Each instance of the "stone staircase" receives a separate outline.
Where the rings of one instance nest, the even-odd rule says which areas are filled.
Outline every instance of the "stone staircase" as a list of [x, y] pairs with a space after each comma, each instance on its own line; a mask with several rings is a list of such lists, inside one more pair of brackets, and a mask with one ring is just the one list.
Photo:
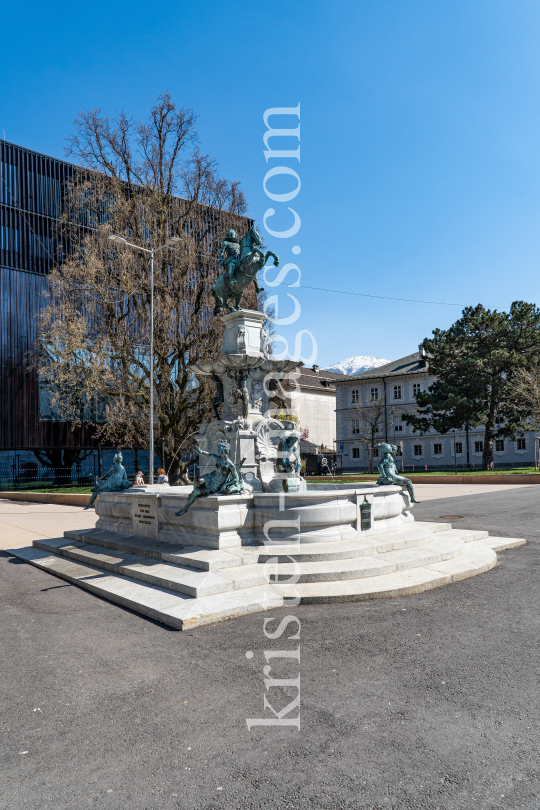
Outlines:
[[487, 571], [497, 563], [496, 552], [524, 544], [524, 539], [489, 537], [487, 532], [452, 529], [451, 524], [414, 522], [397, 531], [338, 542], [232, 547], [225, 550], [198, 547], [96, 529], [66, 532], [63, 538], [34, 541], [32, 547], [12, 550], [8, 553], [109, 600], [177, 629], [185, 629], [287, 605], [287, 600], [296, 599], [294, 604], [339, 601], [353, 601], [417, 593]]

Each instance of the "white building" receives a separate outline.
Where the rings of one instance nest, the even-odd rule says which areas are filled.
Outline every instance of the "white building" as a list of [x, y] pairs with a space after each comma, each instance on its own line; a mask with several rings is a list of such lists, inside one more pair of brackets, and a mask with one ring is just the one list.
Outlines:
[[297, 390], [291, 393], [291, 402], [292, 410], [298, 415], [305, 438], [301, 442], [301, 453], [335, 452], [336, 430], [336, 382], [348, 379], [346, 375], [329, 371], [321, 371], [319, 366], [315, 365], [310, 368], [305, 367], [300, 369], [300, 375], [297, 379]]
[[[372, 370], [336, 380], [336, 424], [338, 464], [340, 455], [343, 472], [362, 472], [369, 467], [369, 444], [361, 436], [365, 431], [364, 413], [373, 411], [377, 403], [381, 403], [381, 422], [377, 441], [386, 441], [399, 446], [402, 457], [396, 465], [407, 470], [443, 469], [457, 466], [460, 470], [468, 463], [482, 469], [484, 427], [472, 428], [467, 435], [464, 431], [453, 431], [444, 435], [431, 431], [421, 436], [405, 423], [405, 414], [417, 411], [416, 393], [427, 389], [436, 378], [429, 372], [429, 365], [422, 346], [419, 352]], [[534, 466], [534, 432], [527, 432], [518, 439], [496, 439], [494, 443], [495, 467]], [[378, 464], [375, 449], [374, 468]]]

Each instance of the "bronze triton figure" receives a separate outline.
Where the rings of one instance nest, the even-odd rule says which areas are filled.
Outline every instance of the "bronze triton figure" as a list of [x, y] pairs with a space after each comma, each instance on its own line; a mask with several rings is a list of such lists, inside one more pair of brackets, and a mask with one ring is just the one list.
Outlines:
[[414, 491], [412, 483], [408, 478], [399, 475], [395, 464], [394, 457], [398, 450], [397, 446], [391, 445], [383, 442], [378, 444], [378, 448], [381, 455], [382, 459], [377, 468], [379, 472], [380, 476], [377, 480], [377, 485], [399, 484], [407, 487], [412, 503], [418, 503], [414, 495]]
[[300, 439], [300, 433], [293, 422], [284, 422], [284, 429], [279, 435], [279, 454], [276, 460], [276, 468], [278, 472], [287, 473], [299, 476], [301, 471], [301, 459], [299, 443]]
[[212, 371], [212, 379], [216, 386], [216, 393], [211, 401], [211, 405], [217, 420], [221, 419], [218, 408], [219, 405], [224, 403], [224, 387], [223, 382], [219, 376]]
[[249, 374], [249, 369], [244, 371], [237, 371], [236, 374], [237, 386], [234, 392], [234, 404], [240, 401], [242, 404], [242, 415], [244, 419], [247, 419], [249, 411], [249, 393], [247, 385], [247, 381]]
[[97, 496], [102, 492], [119, 492], [131, 488], [132, 486], [128, 479], [126, 471], [122, 463], [123, 457], [121, 452], [117, 452], [114, 456], [113, 461], [113, 466], [102, 476], [98, 480], [93, 490], [90, 502], [84, 509], [88, 509], [92, 507]]
[[175, 513], [178, 517], [184, 515], [199, 496], [241, 494], [246, 491], [241, 475], [241, 463], [238, 469], [229, 458], [230, 446], [228, 441], [222, 440], [219, 445], [219, 454], [209, 453], [195, 446], [195, 451], [201, 455], [210, 456], [216, 460], [216, 468], [194, 483], [193, 490], [190, 494], [184, 507], [179, 511]]

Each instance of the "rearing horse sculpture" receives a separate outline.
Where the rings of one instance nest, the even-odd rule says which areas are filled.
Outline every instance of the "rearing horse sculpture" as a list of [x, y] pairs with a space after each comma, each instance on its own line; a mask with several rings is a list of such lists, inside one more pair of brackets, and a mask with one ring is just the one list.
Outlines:
[[[256, 273], [264, 267], [269, 257], [273, 257], [275, 267], [279, 266], [279, 260], [277, 255], [271, 251], [264, 252], [259, 246], [263, 243], [260, 235], [256, 229], [252, 227], [241, 240], [241, 248], [238, 263], [235, 269], [233, 282], [229, 281], [228, 272], [220, 274], [211, 290], [216, 302], [213, 314], [217, 316], [225, 309], [229, 312], [237, 311], [240, 307], [244, 291], [253, 281], [257, 293], [262, 292], [264, 288], [259, 285]], [[233, 305], [229, 304], [229, 300], [234, 301]]]

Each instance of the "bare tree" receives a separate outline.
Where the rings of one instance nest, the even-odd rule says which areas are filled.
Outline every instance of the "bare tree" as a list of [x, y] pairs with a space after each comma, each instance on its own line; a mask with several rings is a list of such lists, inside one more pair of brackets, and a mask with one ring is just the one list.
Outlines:
[[34, 454], [38, 461], [44, 466], [55, 471], [53, 485], [68, 487], [71, 485], [71, 477], [73, 465], [78, 462], [81, 462], [87, 459], [93, 451], [74, 448], [49, 448], [51, 449], [34, 450]]
[[[123, 112], [112, 122], [98, 110], [80, 113], [66, 151], [84, 166], [67, 191], [63, 242], [71, 248], [63, 263], [50, 274], [49, 300], [38, 320], [39, 375], [61, 417], [73, 422], [94, 421], [99, 439], [124, 447], [147, 446], [149, 422], [149, 382], [153, 373], [157, 447], [165, 440], [165, 458], [173, 481], [180, 470], [180, 447], [188, 444], [200, 423], [210, 415], [211, 383], [194, 379], [187, 365], [218, 356], [223, 324], [212, 316], [213, 303], [210, 288], [218, 273], [217, 258], [221, 238], [228, 229], [246, 230], [245, 198], [238, 184], [221, 178], [215, 161], [198, 151], [194, 111], [176, 107], [166, 92], [156, 100], [146, 121], [134, 121]], [[154, 366], [149, 366], [150, 302], [149, 263], [148, 255], [107, 240], [110, 234], [119, 234], [140, 247], [155, 248], [172, 236], [181, 237], [178, 246], [156, 253], [154, 265]], [[246, 292], [245, 307], [261, 308], [253, 286]]]
[[515, 373], [514, 394], [517, 401], [521, 403], [530, 415], [525, 420], [528, 424], [529, 429], [534, 430], [540, 430], [540, 362], [535, 360], [528, 368], [520, 369]]
[[368, 405], [364, 406], [359, 402], [354, 404], [348, 413], [348, 419], [354, 420], [353, 435], [358, 437], [358, 440], [365, 443], [369, 459], [368, 464], [369, 467], [368, 472], [373, 473], [373, 452], [378, 442], [382, 438], [384, 431], [385, 409], [385, 400], [384, 395], [379, 399], [370, 401]]

